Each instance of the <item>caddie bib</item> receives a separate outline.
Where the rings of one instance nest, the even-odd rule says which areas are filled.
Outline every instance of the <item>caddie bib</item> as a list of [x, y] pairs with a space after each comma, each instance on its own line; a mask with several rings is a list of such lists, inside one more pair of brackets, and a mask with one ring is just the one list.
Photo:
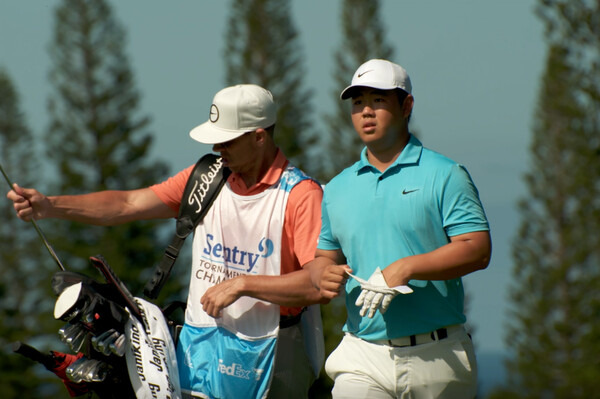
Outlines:
[[205, 314], [199, 300], [208, 288], [225, 280], [241, 275], [280, 275], [281, 245], [285, 211], [289, 193], [296, 184], [307, 178], [299, 169], [289, 166], [282, 174], [278, 183], [259, 194], [251, 196], [239, 196], [226, 184], [202, 222], [195, 229], [192, 252], [193, 258], [189, 293], [184, 326], [180, 335], [177, 351], [182, 391], [196, 396], [210, 398], [261, 398], [267, 395], [273, 369], [280, 314], [278, 305], [248, 297], [242, 297], [222, 311], [222, 317], [215, 319]]

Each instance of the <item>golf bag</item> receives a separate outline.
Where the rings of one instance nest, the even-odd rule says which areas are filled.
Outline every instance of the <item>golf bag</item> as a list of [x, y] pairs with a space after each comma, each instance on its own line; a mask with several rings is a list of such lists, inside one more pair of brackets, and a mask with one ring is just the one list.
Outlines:
[[[52, 278], [52, 288], [57, 297], [54, 312], [54, 317], [67, 323], [59, 330], [60, 339], [76, 354], [69, 354], [53, 351], [44, 355], [31, 346], [18, 342], [13, 348], [15, 352], [41, 363], [61, 379], [72, 397], [94, 392], [101, 399], [112, 399], [181, 398], [174, 340], [177, 336], [173, 320], [164, 319], [173, 311], [186, 305], [179, 302], [169, 304], [164, 312], [152, 303], [132, 295], [101, 256], [90, 257], [90, 261], [103, 275], [105, 282], [101, 283], [85, 275], [66, 271], [39, 230], [37, 229], [49, 250], [61, 268]], [[145, 288], [145, 296], [156, 299], [170, 273], [183, 242], [206, 213], [212, 202], [224, 184], [230, 171], [222, 166], [221, 159], [213, 154], [207, 154], [198, 161], [187, 183], [180, 211], [177, 220], [176, 233], [161, 262], [156, 268], [153, 278]]]
[[105, 275], [106, 283], [101, 283], [83, 274], [65, 271], [57, 272], [52, 279], [52, 288], [57, 297], [54, 312], [54, 317], [67, 323], [59, 330], [60, 339], [76, 354], [68, 354], [52, 351], [47, 356], [29, 346], [19, 343], [15, 345], [14, 351], [41, 363], [62, 380], [72, 397], [94, 392], [101, 399], [181, 398], [174, 343], [167, 323], [161, 310], [153, 304], [142, 299], [133, 297], [101, 256], [90, 257], [91, 263]]

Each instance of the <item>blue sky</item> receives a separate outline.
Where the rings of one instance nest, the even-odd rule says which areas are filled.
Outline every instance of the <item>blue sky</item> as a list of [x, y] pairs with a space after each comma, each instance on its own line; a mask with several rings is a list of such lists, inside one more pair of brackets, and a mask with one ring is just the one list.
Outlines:
[[[412, 80], [415, 105], [411, 125], [419, 131], [423, 144], [467, 166], [478, 188], [491, 225], [494, 249], [490, 267], [464, 278], [470, 300], [469, 323], [476, 327], [475, 341], [478, 352], [505, 350], [504, 337], [512, 264], [510, 246], [519, 224], [516, 202], [527, 194], [521, 177], [527, 170], [531, 129], [546, 48], [543, 39], [543, 26], [533, 12], [535, 0], [422, 0], [381, 0], [381, 14], [388, 41], [394, 46], [395, 60], [406, 68]], [[141, 113], [153, 117], [152, 131], [157, 135], [153, 154], [167, 160], [173, 173], [191, 164], [210, 149], [191, 140], [188, 135], [189, 129], [206, 120], [213, 95], [224, 86], [223, 58], [225, 30], [228, 22], [227, 1], [182, 0], [168, 3], [155, 0], [140, 2], [110, 0], [114, 13], [127, 32], [125, 48], [135, 75], [136, 85], [142, 94]], [[4, 1], [0, 6], [0, 66], [6, 69], [20, 96], [22, 109], [34, 134], [41, 135], [47, 125], [46, 100], [50, 91], [47, 79], [50, 63], [47, 49], [52, 32], [53, 12], [58, 0], [40, 1]], [[333, 53], [340, 43], [340, 0], [292, 0], [293, 17], [305, 56], [306, 85], [314, 94], [312, 115], [317, 126], [323, 126], [323, 115], [332, 110], [336, 99], [332, 97]]]

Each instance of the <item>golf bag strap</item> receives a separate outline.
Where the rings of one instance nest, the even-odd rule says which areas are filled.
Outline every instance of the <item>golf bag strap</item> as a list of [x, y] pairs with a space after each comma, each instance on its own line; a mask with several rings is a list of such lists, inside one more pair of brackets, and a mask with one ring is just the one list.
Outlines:
[[156, 299], [167, 279], [178, 256], [181, 248], [186, 238], [204, 217], [231, 173], [229, 169], [223, 166], [221, 158], [213, 154], [206, 154], [196, 164], [186, 184], [182, 199], [176, 224], [176, 232], [171, 242], [166, 249], [161, 262], [156, 268], [153, 276], [144, 289], [145, 296], [151, 299]]

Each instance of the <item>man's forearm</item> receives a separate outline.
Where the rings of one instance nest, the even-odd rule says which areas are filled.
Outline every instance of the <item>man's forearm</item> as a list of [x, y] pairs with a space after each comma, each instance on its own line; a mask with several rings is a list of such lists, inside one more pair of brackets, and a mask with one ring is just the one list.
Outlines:
[[244, 276], [241, 291], [241, 296], [248, 296], [263, 300], [283, 306], [304, 306], [324, 302], [318, 290], [313, 287], [308, 270], [299, 270], [279, 276]]
[[52, 196], [47, 197], [50, 204], [45, 213], [45, 217], [56, 218], [94, 225], [109, 226], [116, 225], [138, 220], [173, 217], [175, 213], [165, 205], [148, 189], [127, 191], [103, 191], [94, 193], [78, 195]]
[[400, 259], [386, 267], [383, 273], [388, 286], [405, 285], [410, 279], [423, 280], [448, 280], [458, 278], [478, 270], [486, 268], [489, 264], [491, 253], [491, 243], [488, 231], [469, 233], [453, 238], [451, 242], [431, 252]]
[[79, 195], [49, 196], [48, 198], [50, 205], [44, 215], [44, 217], [61, 219], [96, 225], [113, 225], [126, 222], [121, 215], [125, 196], [116, 191], [105, 191], [96, 193]]

